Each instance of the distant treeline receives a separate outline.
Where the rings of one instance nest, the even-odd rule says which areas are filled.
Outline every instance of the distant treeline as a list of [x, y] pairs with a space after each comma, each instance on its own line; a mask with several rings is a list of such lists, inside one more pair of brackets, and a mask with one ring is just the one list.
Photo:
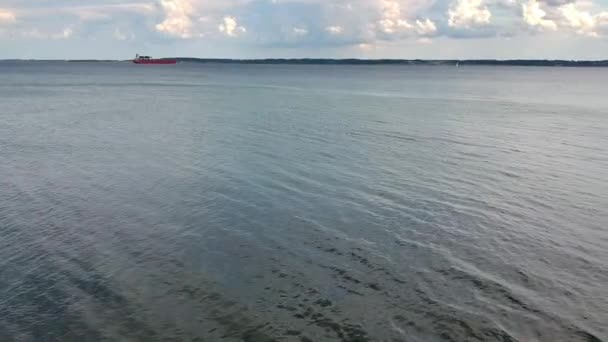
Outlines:
[[[316, 59], [312, 58], [292, 59], [227, 59], [178, 57], [165, 59], [174, 59], [179, 62], [200, 63], [239, 64], [289, 64], [312, 65], [455, 65], [463, 66], [470, 65], [505, 66], [542, 66], [585, 67], [608, 67], [608, 60], [589, 61], [581, 60], [496, 60], [490, 59], [468, 60], [430, 60], [414, 59], [410, 60], [404, 59]], [[115, 60], [68, 60], [68, 62], [119, 62]], [[38, 62], [45, 62], [42, 60], [5, 60], [3, 61]], [[128, 60], [120, 62], [129, 62]]]
[[549, 60], [492, 60], [488, 59], [480, 60], [426, 60], [416, 59], [412, 60], [392, 59], [210, 59], [188, 58], [173, 58], [181, 62], [206, 63], [245, 64], [314, 64], [321, 65], [325, 64], [334, 65], [464, 65], [470, 65], [525, 66], [562, 66], [585, 67], [608, 67], [608, 60], [596, 61]]

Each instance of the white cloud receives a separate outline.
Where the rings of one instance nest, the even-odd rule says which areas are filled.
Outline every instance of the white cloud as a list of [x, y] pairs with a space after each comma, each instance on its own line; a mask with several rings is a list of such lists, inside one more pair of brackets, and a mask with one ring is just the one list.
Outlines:
[[401, 33], [410, 34], [415, 33], [422, 36], [430, 35], [434, 34], [438, 30], [434, 22], [427, 18], [428, 19], [422, 20], [416, 20], [413, 25], [406, 20], [400, 19], [396, 21], [392, 22], [388, 22], [385, 20], [381, 22], [381, 26], [384, 33]]
[[192, 0], [160, 0], [160, 4], [165, 14], [165, 19], [160, 23], [155, 26], [156, 30], [179, 38], [191, 38], [193, 35], [193, 26], [192, 17], [194, 14], [194, 5]]
[[437, 28], [434, 22], [427, 18], [427, 19], [420, 21], [422, 20], [416, 20], [415, 25], [415, 31], [420, 35], [430, 35], [436, 33], [437, 29]]
[[602, 12], [596, 15], [593, 15], [587, 11], [578, 9], [574, 3], [569, 3], [559, 7], [559, 10], [565, 20], [565, 25], [575, 29], [578, 34], [593, 37], [598, 37], [600, 34], [599, 30], [608, 20], [608, 12]]
[[[522, 4], [522, 16], [524, 21], [527, 25], [541, 29], [554, 31], [572, 29], [578, 34], [590, 37], [599, 37], [608, 33], [608, 11], [592, 12], [593, 9], [597, 10], [597, 6], [591, 2], [585, 0], [570, 2], [567, 0], [547, 1], [539, 2], [539, 0], [527, 0], [527, 2]], [[546, 18], [550, 16], [551, 20]]]
[[231, 37], [237, 37], [239, 34], [247, 32], [245, 28], [241, 26], [239, 26], [237, 21], [234, 17], [228, 16], [227, 16], [223, 18], [223, 22], [218, 26], [219, 31]]
[[437, 30], [435, 23], [428, 18], [421, 20], [418, 19], [412, 24], [402, 16], [402, 12], [400, 3], [396, 1], [382, 0], [382, 17], [377, 23], [377, 28], [382, 34], [389, 35], [395, 34], [404, 35], [419, 34], [417, 35], [425, 36], [434, 34]]
[[554, 30], [558, 29], [556, 23], [552, 20], [545, 19], [546, 13], [543, 9], [540, 8], [540, 3], [536, 0], [528, 0], [527, 2], [522, 4], [522, 15], [525, 23], [530, 26], [539, 28], [541, 29]]
[[406, 20], [400, 19], [395, 20], [387, 19], [383, 19], [378, 22], [378, 24], [380, 29], [383, 33], [390, 34], [394, 33], [401, 30], [407, 30], [411, 29], [412, 26]]
[[382, 6], [382, 16], [378, 23], [379, 30], [383, 33], [388, 34], [392, 34], [401, 31], [408, 31], [412, 29], [412, 25], [407, 22], [407, 20], [403, 19], [401, 15], [401, 7], [398, 1], [392, 1], [384, 0], [381, 2]]
[[0, 25], [3, 24], [11, 24], [16, 22], [16, 15], [12, 12], [8, 10], [2, 9], [0, 9]]
[[329, 33], [333, 35], [337, 35], [343, 33], [344, 30], [342, 26], [329, 26], [324, 29]]
[[448, 11], [449, 20], [448, 21], [449, 26], [454, 27], [470, 28], [474, 26], [489, 24], [492, 14], [486, 5], [484, 5], [482, 0], [457, 0]]
[[[117, 40], [134, 40], [136, 32], [138, 42], [153, 41], [160, 34], [172, 39], [204, 39], [206, 44], [198, 45], [194, 42], [182, 42], [191, 46], [210, 46], [224, 39], [235, 44], [230, 48], [262, 48], [266, 46], [296, 48], [312, 51], [328, 47], [383, 50], [397, 49], [400, 40], [410, 39], [409, 44], [435, 42], [437, 46], [465, 37], [494, 37], [499, 35], [512, 37], [523, 32], [520, 28], [525, 24], [533, 32], [551, 32], [551, 39], [580, 39], [578, 35], [590, 37], [608, 37], [608, 10], [601, 8], [601, 0], [77, 0], [0, 0], [5, 8], [0, 8], [0, 35], [12, 39], [27, 38], [54, 39], [101, 37]], [[536, 34], [533, 39], [544, 39], [542, 34]]]
[[294, 34], [298, 36], [303, 36], [308, 34], [308, 30], [305, 28], [294, 27], [293, 30]]

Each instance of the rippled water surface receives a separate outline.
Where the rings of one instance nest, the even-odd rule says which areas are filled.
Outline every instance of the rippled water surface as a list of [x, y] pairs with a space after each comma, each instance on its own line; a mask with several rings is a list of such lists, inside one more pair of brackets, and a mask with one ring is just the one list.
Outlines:
[[116, 63], [1, 63], [0, 73], [0, 341], [600, 341], [608, 341], [608, 69], [490, 67], [181, 65], [156, 67]]

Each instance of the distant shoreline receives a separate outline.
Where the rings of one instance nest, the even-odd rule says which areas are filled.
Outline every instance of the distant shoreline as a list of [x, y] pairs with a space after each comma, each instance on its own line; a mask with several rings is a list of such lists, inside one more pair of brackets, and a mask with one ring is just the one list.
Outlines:
[[[398, 59], [317, 59], [313, 58], [291, 59], [232, 59], [210, 58], [196, 58], [178, 57], [173, 59], [179, 62], [196, 63], [239, 64], [258, 64], [275, 65], [279, 64], [304, 65], [440, 65], [466, 66], [471, 65], [496, 66], [543, 66], [566, 67], [608, 67], [608, 60], [585, 61], [573, 60], [497, 60], [490, 59], [468, 60], [457, 60], [453, 59], [447, 60]], [[92, 60], [88, 59], [82, 60], [37, 60], [8, 59], [0, 61], [1, 62], [92, 62], [102, 63], [105, 62], [128, 62], [131, 60]]]

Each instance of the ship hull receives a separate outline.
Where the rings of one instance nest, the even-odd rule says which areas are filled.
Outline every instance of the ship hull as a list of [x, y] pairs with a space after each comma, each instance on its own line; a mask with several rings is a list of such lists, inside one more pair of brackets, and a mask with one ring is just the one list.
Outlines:
[[174, 60], [164, 60], [156, 59], [158, 60], [151, 59], [149, 60], [133, 60], [133, 63], [136, 64], [157, 64], [164, 65], [171, 64], [175, 64], [178, 62]]

